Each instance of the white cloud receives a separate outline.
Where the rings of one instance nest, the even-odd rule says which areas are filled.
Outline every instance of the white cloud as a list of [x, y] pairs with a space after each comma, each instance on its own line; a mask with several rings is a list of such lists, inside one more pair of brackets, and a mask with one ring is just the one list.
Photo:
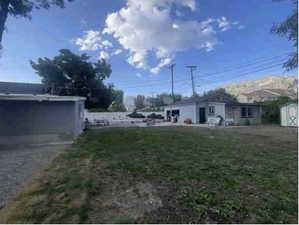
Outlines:
[[218, 25], [221, 30], [222, 31], [226, 31], [230, 29], [231, 28], [231, 24], [227, 19], [226, 17], [222, 17], [219, 19], [217, 19]]
[[[116, 55], [121, 53], [120, 49], [114, 50], [110, 49], [114, 47], [110, 41], [103, 41], [102, 35], [110, 35], [115, 39], [120, 48], [128, 52], [127, 62], [137, 68], [144, 69], [156, 74], [164, 67], [170, 64], [177, 52], [181, 52], [190, 49], [194, 49], [210, 51], [214, 49], [218, 42], [216, 35], [218, 31], [226, 31], [232, 28], [232, 26], [240, 26], [238, 22], [230, 22], [225, 16], [218, 19], [209, 18], [204, 21], [188, 20], [184, 20], [173, 15], [172, 10], [173, 3], [177, 5], [175, 15], [181, 15], [179, 11], [183, 8], [193, 11], [196, 10], [196, 0], [127, 0], [127, 5], [116, 12], [108, 14], [106, 20], [105, 27], [102, 33], [99, 31], [88, 31], [84, 37], [76, 39], [76, 44], [79, 44], [81, 50], [103, 50], [110, 56]], [[152, 61], [155, 61], [153, 66]]]
[[113, 45], [110, 41], [106, 40], [105, 39], [102, 43], [103, 48], [106, 48], [113, 47]]
[[105, 59], [106, 60], [110, 58], [110, 54], [108, 52], [102, 51], [100, 53], [100, 59]]
[[[111, 34], [116, 39], [123, 48], [129, 51], [128, 62], [135, 67], [149, 70], [154, 73], [159, 73], [160, 69], [164, 66], [174, 57], [175, 53], [193, 48], [211, 50], [217, 42], [213, 25], [214, 20], [210, 19], [206, 21], [200, 22], [193, 20], [186, 21], [172, 18], [171, 13], [171, 4], [176, 4], [182, 7], [186, 7], [191, 10], [195, 10], [195, 0], [154, 0], [150, 1], [136, 0], [128, 0], [126, 7], [108, 15], [106, 21], [106, 27], [103, 32], [105, 34]], [[156, 66], [148, 66], [148, 57], [153, 52], [158, 61]]]
[[222, 32], [226, 31], [230, 29], [234, 26], [235, 26], [239, 29], [243, 29], [244, 27], [242, 24], [241, 26], [239, 21], [230, 22], [227, 18], [223, 16], [224, 17], [222, 17], [218, 19], [217, 18], [218, 26], [221, 30]]
[[160, 63], [155, 67], [150, 69], [150, 73], [151, 72], [155, 74], [158, 74], [161, 69], [162, 68], [171, 64], [172, 60], [171, 58], [165, 58], [161, 59]]
[[111, 54], [116, 55], [118, 55], [122, 53], [122, 50], [121, 49], [117, 49]]
[[102, 39], [100, 35], [101, 35], [99, 31], [95, 31], [91, 30], [89, 31], [85, 31], [85, 36], [84, 34], [82, 38], [77, 38], [75, 41], [76, 44], [80, 46], [80, 50], [97, 50], [102, 48]]
[[75, 39], [75, 44], [76, 44], [80, 46], [80, 50], [85, 51], [93, 51], [102, 49], [106, 49], [106, 50], [113, 47], [113, 44], [108, 40], [104, 40], [100, 31], [96, 31], [90, 30], [89, 31], [85, 31], [85, 35], [82, 36], [82, 37]]

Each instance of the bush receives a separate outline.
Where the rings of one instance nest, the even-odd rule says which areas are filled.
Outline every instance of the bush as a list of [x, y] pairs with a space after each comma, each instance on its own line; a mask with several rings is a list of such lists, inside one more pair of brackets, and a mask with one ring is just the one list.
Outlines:
[[250, 124], [250, 123], [249, 119], [246, 119], [245, 124], [247, 126], [251, 125]]
[[262, 114], [263, 123], [270, 123], [279, 124], [280, 122], [280, 107], [289, 102], [296, 102], [296, 100], [293, 100], [286, 96], [281, 96], [277, 98], [277, 99], [269, 101], [266, 101], [262, 103], [263, 109], [263, 116]]
[[192, 124], [192, 120], [190, 119], [185, 119], [184, 122], [186, 124]]

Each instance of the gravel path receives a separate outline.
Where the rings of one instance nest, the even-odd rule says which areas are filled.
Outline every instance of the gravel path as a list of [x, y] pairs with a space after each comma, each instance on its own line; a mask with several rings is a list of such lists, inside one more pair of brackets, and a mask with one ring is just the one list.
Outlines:
[[8, 199], [13, 196], [20, 191], [23, 187], [24, 182], [26, 181], [35, 173], [46, 167], [57, 155], [57, 154], [70, 145], [62, 144], [59, 145], [50, 145], [36, 146], [18, 147], [0, 148], [0, 211], [2, 207], [3, 208]]

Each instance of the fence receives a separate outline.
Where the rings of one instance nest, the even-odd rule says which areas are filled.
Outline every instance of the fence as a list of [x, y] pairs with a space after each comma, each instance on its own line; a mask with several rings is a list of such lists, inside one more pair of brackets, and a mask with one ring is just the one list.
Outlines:
[[[91, 122], [95, 121], [96, 120], [108, 120], [109, 122], [116, 121], [129, 121], [136, 120], [129, 117], [127, 115], [131, 114], [133, 112], [88, 112], [86, 109], [85, 114], [85, 118], [86, 118]], [[153, 113], [164, 116], [164, 112], [137, 112], [142, 114], [146, 117], [151, 114]]]

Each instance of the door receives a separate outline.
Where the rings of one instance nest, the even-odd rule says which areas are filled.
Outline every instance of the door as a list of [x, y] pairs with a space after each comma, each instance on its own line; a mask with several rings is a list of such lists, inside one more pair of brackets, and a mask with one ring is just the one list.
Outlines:
[[199, 108], [199, 122], [202, 123], [206, 123], [206, 113], [205, 108]]
[[298, 110], [297, 105], [293, 104], [291, 104], [285, 107], [287, 107], [287, 125], [290, 126], [295, 126], [295, 127], [299, 125], [297, 124], [298, 118]]

